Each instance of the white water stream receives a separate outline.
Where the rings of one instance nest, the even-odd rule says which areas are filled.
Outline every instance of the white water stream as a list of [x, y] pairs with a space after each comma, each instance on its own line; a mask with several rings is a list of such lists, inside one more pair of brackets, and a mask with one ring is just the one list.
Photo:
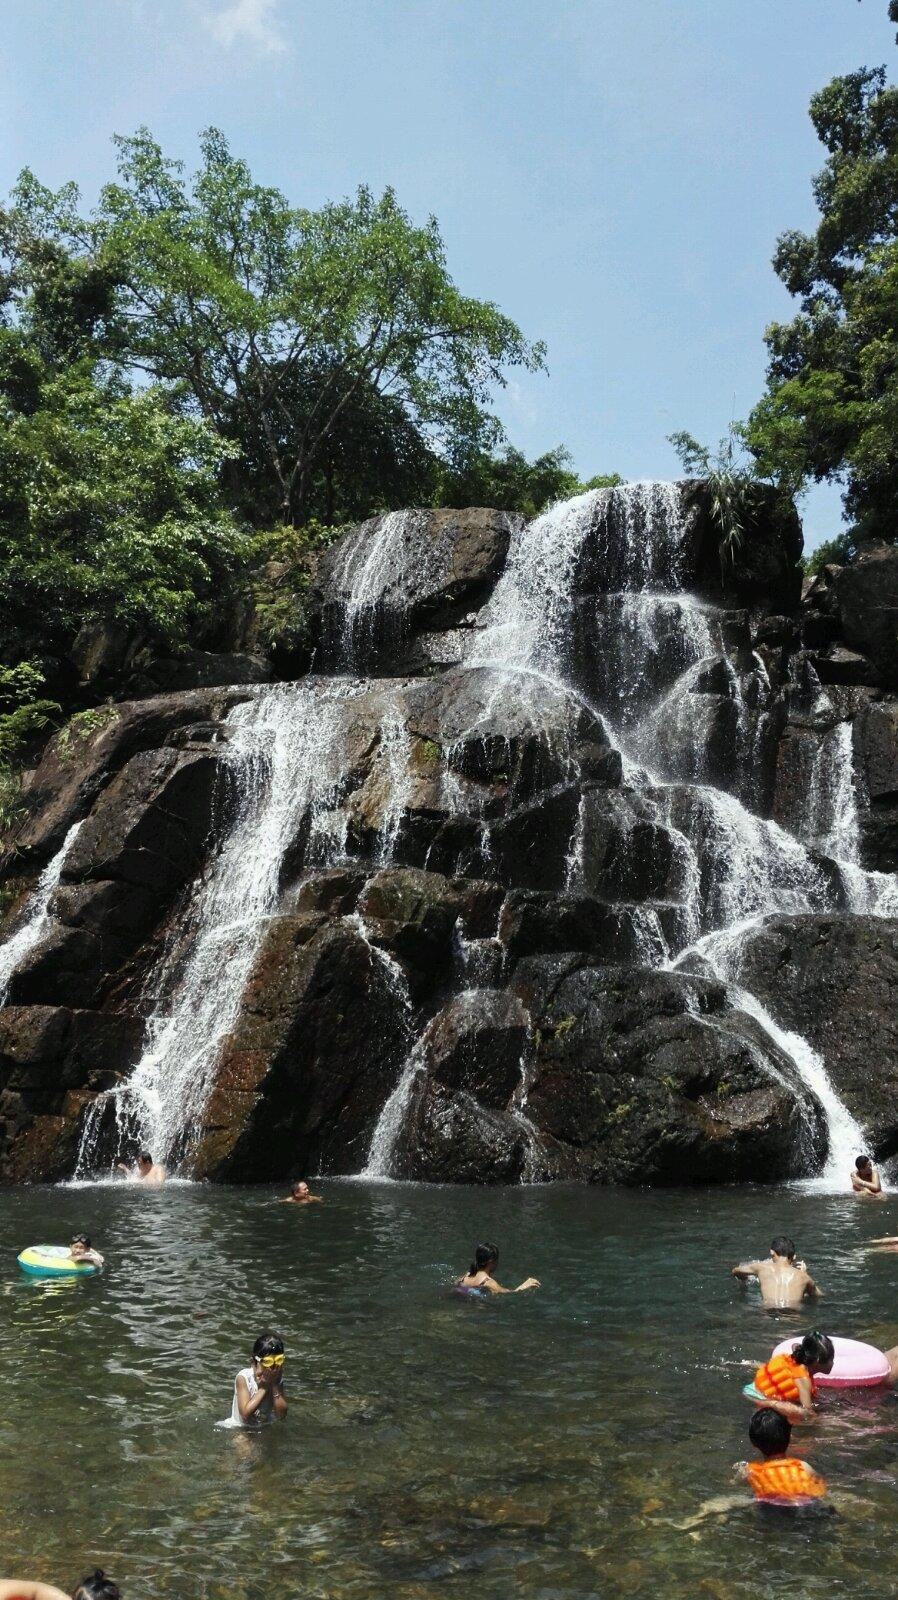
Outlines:
[[4, 1004], [12, 976], [52, 926], [49, 909], [53, 894], [59, 883], [66, 859], [83, 823], [77, 821], [68, 831], [62, 846], [44, 869], [33, 891], [22, 910], [20, 924], [14, 932], [0, 947], [0, 1005]]

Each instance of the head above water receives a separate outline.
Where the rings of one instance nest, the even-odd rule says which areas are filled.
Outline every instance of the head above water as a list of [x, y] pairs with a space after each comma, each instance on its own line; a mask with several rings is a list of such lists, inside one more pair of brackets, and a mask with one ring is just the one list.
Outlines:
[[139, 1153], [137, 1157], [137, 1164], [141, 1171], [149, 1170], [153, 1165], [153, 1157], [149, 1152], [144, 1150]]
[[793, 1262], [797, 1251], [794, 1242], [786, 1236], [776, 1236], [772, 1241], [770, 1247], [771, 1254]]
[[480, 1244], [475, 1247], [474, 1258], [469, 1270], [471, 1275], [484, 1271], [491, 1272], [498, 1262], [499, 1256], [498, 1245]]
[[752, 1444], [766, 1457], [785, 1454], [789, 1446], [792, 1429], [788, 1419], [772, 1408], [761, 1408], [754, 1413], [749, 1424], [749, 1437]]
[[855, 1165], [858, 1173], [862, 1178], [869, 1179], [872, 1174], [872, 1158], [868, 1155], [861, 1155], [857, 1157]]
[[82, 1255], [91, 1249], [91, 1239], [85, 1233], [78, 1233], [71, 1238], [70, 1251], [73, 1256]]
[[309, 1193], [309, 1187], [307, 1182], [299, 1180], [292, 1185], [292, 1194], [296, 1197], [305, 1198]]
[[265, 1332], [255, 1340], [252, 1350], [253, 1363], [271, 1362], [278, 1357], [284, 1358], [284, 1342], [280, 1337], [272, 1332]]
[[810, 1373], [821, 1372], [827, 1375], [832, 1369], [835, 1353], [832, 1339], [816, 1330], [805, 1334], [800, 1342], [792, 1347], [792, 1356], [801, 1365], [805, 1366]]
[[120, 1588], [106, 1576], [101, 1569], [95, 1569], [94, 1573], [85, 1577], [74, 1593], [73, 1600], [122, 1600]]

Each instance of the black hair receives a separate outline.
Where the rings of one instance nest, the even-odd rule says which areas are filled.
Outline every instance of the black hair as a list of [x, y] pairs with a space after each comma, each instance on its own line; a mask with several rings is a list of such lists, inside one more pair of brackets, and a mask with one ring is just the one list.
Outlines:
[[271, 1332], [265, 1332], [255, 1340], [252, 1351], [253, 1360], [261, 1360], [263, 1357], [284, 1354], [284, 1344], [282, 1339], [277, 1335]]
[[804, 1335], [800, 1342], [793, 1346], [792, 1353], [794, 1359], [809, 1369], [831, 1367], [835, 1353], [832, 1341], [829, 1337], [817, 1331], [812, 1331]]
[[475, 1247], [474, 1260], [469, 1269], [471, 1276], [483, 1270], [492, 1262], [498, 1262], [499, 1252], [497, 1245], [481, 1244]]
[[786, 1236], [777, 1236], [772, 1240], [770, 1248], [777, 1256], [788, 1258], [790, 1261], [794, 1259], [796, 1252], [796, 1248], [794, 1242]]
[[755, 1411], [749, 1424], [749, 1437], [752, 1444], [766, 1457], [783, 1454], [787, 1451], [790, 1442], [792, 1430], [789, 1420], [775, 1409], [767, 1407]]
[[120, 1588], [113, 1582], [106, 1577], [102, 1569], [96, 1568], [93, 1573], [84, 1577], [74, 1594], [73, 1600], [122, 1600]]
[[80, 1243], [87, 1249], [91, 1249], [91, 1240], [85, 1233], [78, 1233], [74, 1235], [73, 1234], [71, 1242], [73, 1244]]
[[872, 1166], [872, 1158], [868, 1155], [861, 1155], [856, 1158], [855, 1166], [858, 1171], [863, 1167]]
[[153, 1158], [150, 1152], [145, 1150], [141, 1150], [138, 1155], [137, 1159], [139, 1163], [147, 1162], [151, 1165], [153, 1164]]

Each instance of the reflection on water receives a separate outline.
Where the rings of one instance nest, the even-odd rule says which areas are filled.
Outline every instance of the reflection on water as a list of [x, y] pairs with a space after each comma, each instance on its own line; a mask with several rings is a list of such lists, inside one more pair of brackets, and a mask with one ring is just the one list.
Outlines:
[[[748, 1406], [739, 1393], [749, 1371], [797, 1321], [767, 1313], [726, 1275], [735, 1260], [760, 1253], [775, 1232], [791, 1231], [827, 1296], [806, 1321], [886, 1346], [898, 1342], [894, 1259], [857, 1251], [864, 1238], [898, 1230], [898, 1201], [874, 1207], [785, 1189], [640, 1194], [548, 1188], [487, 1191], [352, 1183], [326, 1185], [326, 1207], [279, 1207], [269, 1191], [179, 1187], [148, 1194], [129, 1187], [3, 1191], [0, 1294], [0, 1567], [68, 1584], [97, 1561], [120, 1579], [130, 1600], [426, 1599], [470, 1593], [537, 1600], [618, 1595], [670, 1600], [829, 1596], [872, 1580], [879, 1591], [892, 1563], [898, 1403], [891, 1394], [827, 1398], [825, 1416], [795, 1439], [835, 1489], [836, 1516], [763, 1523], [747, 1501], [690, 1531], [679, 1528], [708, 1498], [732, 1495], [731, 1463], [747, 1455]], [[255, 1334], [272, 1325], [287, 1339], [290, 1417], [254, 1437], [217, 1431]], [[76, 1227], [88, 1231], [109, 1262], [102, 1278], [44, 1283], [18, 1275], [14, 1255], [27, 1242], [67, 1239]], [[539, 1275], [542, 1292], [479, 1306], [443, 1294], [481, 1237], [500, 1241], [504, 1281]]]

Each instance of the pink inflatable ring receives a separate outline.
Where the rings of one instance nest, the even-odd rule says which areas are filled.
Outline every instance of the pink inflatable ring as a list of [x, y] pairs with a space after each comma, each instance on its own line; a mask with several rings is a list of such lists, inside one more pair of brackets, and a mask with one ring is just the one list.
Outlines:
[[[863, 1342], [831, 1335], [835, 1353], [831, 1374], [816, 1373], [814, 1380], [818, 1386], [834, 1388], [869, 1387], [880, 1385], [890, 1377], [890, 1368], [888, 1360], [878, 1348]], [[791, 1354], [798, 1340], [793, 1338], [782, 1342], [774, 1350], [773, 1355]]]

